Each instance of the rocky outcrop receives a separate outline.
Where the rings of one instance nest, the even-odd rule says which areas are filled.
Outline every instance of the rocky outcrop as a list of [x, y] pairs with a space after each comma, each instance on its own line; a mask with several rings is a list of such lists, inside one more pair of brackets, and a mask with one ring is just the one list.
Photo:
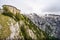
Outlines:
[[20, 13], [20, 10], [13, 6], [9, 5], [4, 5], [2, 6], [4, 10], [5, 11], [7, 11], [5, 12], [9, 11], [15, 15], [16, 13]]
[[8, 5], [4, 5], [2, 10], [4, 11], [1, 13], [0, 14], [0, 40], [45, 40], [49, 39], [48, 35], [43, 31], [38, 28], [40, 27], [38, 27], [28, 18], [24, 15], [19, 13], [21, 12], [14, 7]]

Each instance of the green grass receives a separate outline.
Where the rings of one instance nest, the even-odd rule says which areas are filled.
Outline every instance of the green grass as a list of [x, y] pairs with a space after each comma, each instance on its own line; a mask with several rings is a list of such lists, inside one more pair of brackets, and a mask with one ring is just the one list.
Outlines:
[[5, 16], [0, 14], [0, 24], [2, 27], [0, 30], [0, 39], [4, 39], [8, 37], [10, 34], [11, 33], [9, 25], [7, 23], [9, 19], [9, 17]]

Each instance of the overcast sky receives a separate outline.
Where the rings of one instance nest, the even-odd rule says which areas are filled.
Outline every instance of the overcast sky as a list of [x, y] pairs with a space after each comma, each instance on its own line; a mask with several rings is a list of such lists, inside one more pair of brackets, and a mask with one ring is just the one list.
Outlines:
[[48, 13], [54, 14], [52, 13], [56, 14], [60, 14], [60, 0], [0, 0], [0, 7], [5, 4], [11, 5], [16, 7], [22, 11], [24, 13], [31, 13], [44, 14], [50, 14]]

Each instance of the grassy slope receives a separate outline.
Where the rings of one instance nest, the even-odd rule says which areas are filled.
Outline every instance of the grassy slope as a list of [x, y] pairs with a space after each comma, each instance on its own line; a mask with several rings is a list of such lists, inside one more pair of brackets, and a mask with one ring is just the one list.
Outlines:
[[9, 36], [11, 32], [10, 29], [9, 25], [6, 23], [10, 23], [9, 22], [10, 17], [5, 16], [1, 14], [0, 15], [0, 28], [1, 26], [0, 33], [0, 39], [3, 39]]

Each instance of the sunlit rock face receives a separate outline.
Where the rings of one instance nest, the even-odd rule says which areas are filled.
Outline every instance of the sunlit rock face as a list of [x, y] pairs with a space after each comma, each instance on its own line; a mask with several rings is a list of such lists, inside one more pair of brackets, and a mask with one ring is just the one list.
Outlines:
[[47, 33], [48, 33], [49, 36], [53, 36], [60, 39], [60, 15], [51, 14], [47, 14], [43, 16], [38, 15], [34, 13], [30, 14], [25, 14], [30, 20], [31, 18], [31, 21], [39, 27], [39, 28]]
[[[20, 11], [14, 7], [9, 5], [4, 5], [2, 10], [4, 11], [0, 13], [0, 40], [47, 40], [45, 39], [49, 38], [47, 34], [43, 31], [38, 28], [40, 27], [38, 27], [28, 18], [24, 15], [19, 13], [21, 12]], [[18, 14], [17, 12], [18, 10]], [[10, 7], [11, 7], [11, 8], [10, 9]], [[13, 11], [14, 10], [16, 11]]]
[[4, 12], [5, 11], [9, 11], [14, 14], [19, 13], [20, 13], [20, 10], [13, 6], [9, 5], [3, 5]]

